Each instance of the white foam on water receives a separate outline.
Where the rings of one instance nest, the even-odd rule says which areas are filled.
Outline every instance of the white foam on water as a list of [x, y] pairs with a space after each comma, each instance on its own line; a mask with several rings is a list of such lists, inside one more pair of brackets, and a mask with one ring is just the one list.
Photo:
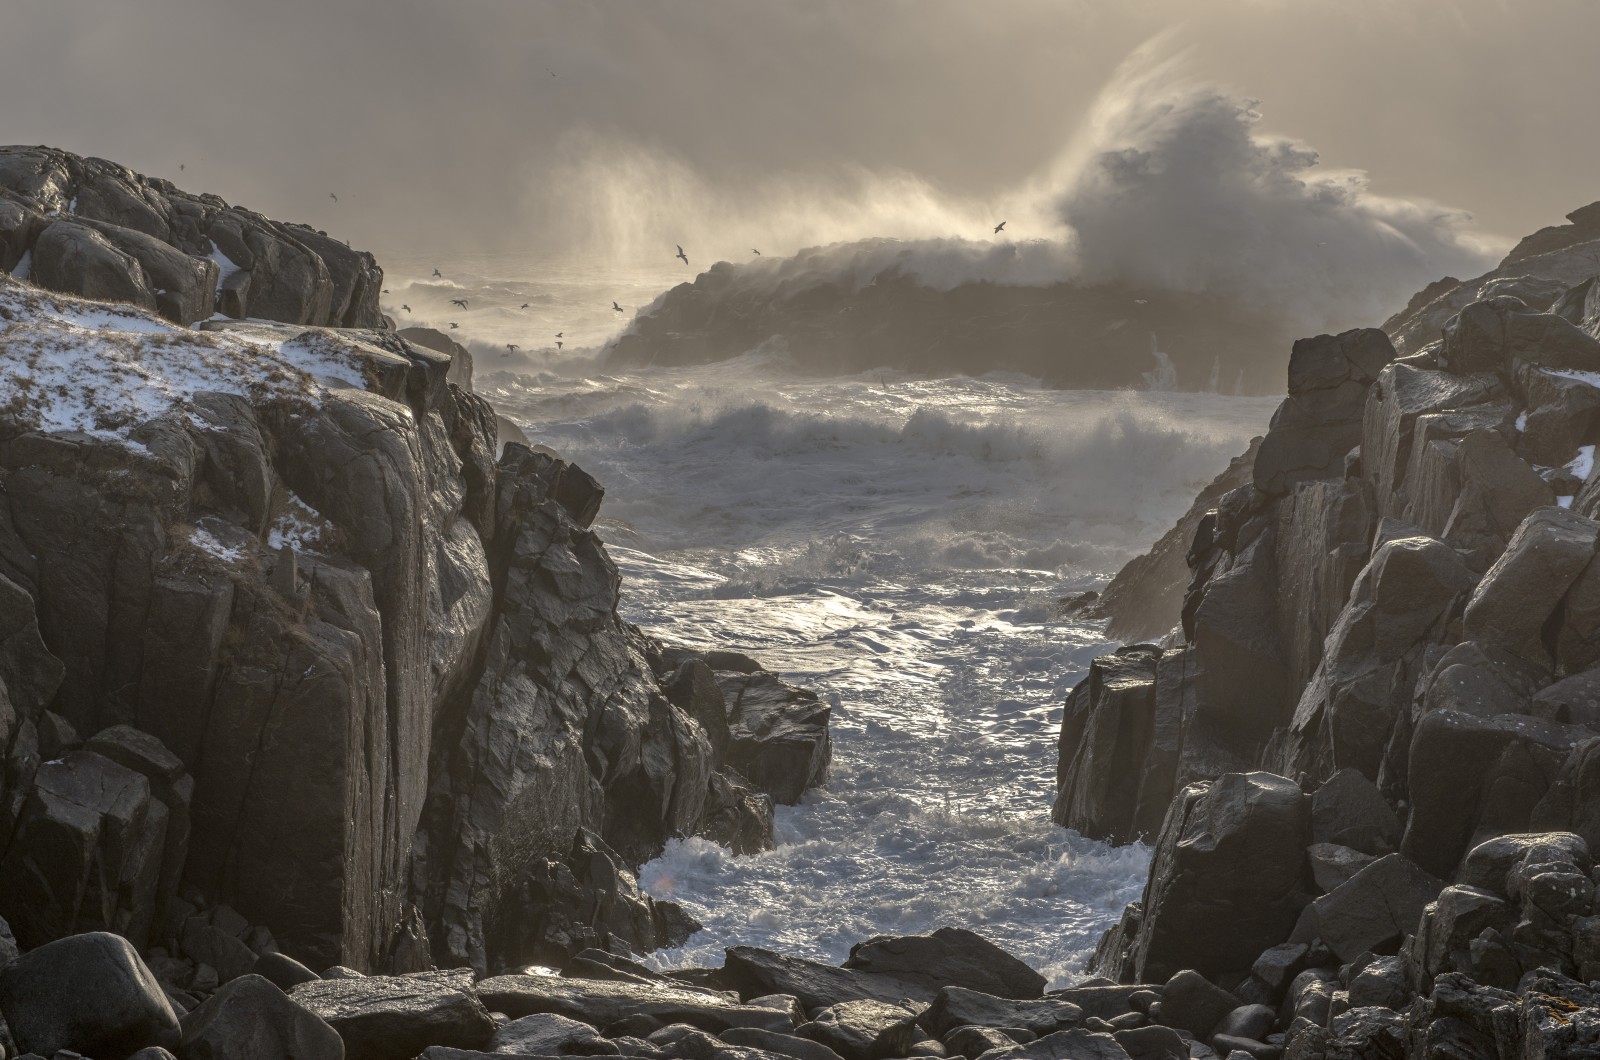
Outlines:
[[769, 351], [712, 366], [615, 374], [485, 374], [478, 385], [530, 435], [593, 472], [608, 489], [598, 526], [624, 576], [623, 611], [649, 632], [684, 645], [743, 649], [792, 682], [814, 689], [833, 705], [834, 757], [829, 787], [778, 811], [778, 849], [742, 858], [701, 839], [676, 840], [640, 874], [649, 893], [680, 902], [706, 926], [681, 949], [651, 955], [658, 966], [720, 965], [725, 945], [755, 944], [838, 963], [863, 938], [957, 924], [982, 932], [1062, 984], [1079, 976], [1099, 935], [1142, 889], [1149, 849], [1093, 843], [1049, 823], [1063, 698], [1108, 643], [1096, 625], [1056, 617], [1059, 598], [1097, 585], [1166, 530], [1202, 487], [1265, 426], [1276, 401], [1178, 393], [1051, 391], [1020, 375], [927, 379], [886, 372], [827, 379], [806, 378]]

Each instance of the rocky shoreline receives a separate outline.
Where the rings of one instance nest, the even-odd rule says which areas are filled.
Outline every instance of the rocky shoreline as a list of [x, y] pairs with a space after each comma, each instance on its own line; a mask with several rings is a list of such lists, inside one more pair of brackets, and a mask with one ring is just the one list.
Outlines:
[[442, 335], [399, 331], [377, 312], [378, 264], [331, 238], [93, 160], [39, 147], [0, 151], [0, 916], [0, 1056], [122, 1058], [625, 1056], [659, 1060], [1184, 1060], [1560, 1058], [1600, 1055], [1600, 800], [1600, 617], [1600, 301], [1594, 207], [1528, 239], [1488, 277], [1434, 284], [1386, 326], [1296, 342], [1286, 398], [1266, 435], [1217, 479], [1151, 554], [1128, 565], [1098, 602], [1116, 636], [1157, 638], [1100, 658], [1066, 702], [1053, 817], [1091, 838], [1155, 843], [1145, 895], [1105, 935], [1085, 981], [1062, 991], [970, 930], [864, 940], [841, 967], [735, 946], [720, 967], [659, 973], [638, 958], [697, 929], [680, 907], [645, 896], [633, 873], [672, 837], [702, 835], [743, 854], [771, 847], [774, 808], [827, 781], [829, 706], [740, 654], [667, 645], [618, 617], [618, 572], [592, 529], [604, 489], [581, 469], [519, 437], [471, 387], [471, 358]]

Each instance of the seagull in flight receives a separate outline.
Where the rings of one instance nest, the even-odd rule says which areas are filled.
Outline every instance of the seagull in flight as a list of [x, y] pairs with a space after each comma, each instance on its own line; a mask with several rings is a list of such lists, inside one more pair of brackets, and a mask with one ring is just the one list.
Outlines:
[[449, 322], [449, 328], [453, 330], [459, 328], [459, 324], [455, 322]]
[[185, 168], [185, 164], [181, 163], [180, 164], [180, 171], [184, 171], [186, 167]]
[[1148, 299], [1136, 299], [1133, 301], [1137, 304], [1142, 305], [1147, 304]]
[[404, 304], [400, 307], [408, 313], [412, 311], [411, 306]]
[[389, 289], [382, 289], [382, 293], [384, 294], [388, 294], [390, 293]]
[[563, 342], [558, 340], [555, 344], [559, 351], [563, 346]]
[[761, 256], [759, 249], [752, 248], [752, 254], [757, 256]]
[[337, 195], [330, 192], [329, 196], [332, 201], [336, 203], [339, 201]]
[[1002, 221], [993, 228], [993, 233], [997, 234], [1004, 230], [1007, 222], [1006, 221]]
[[464, 309], [468, 308], [468, 299], [450, 299], [451, 304], [458, 306]]
[[529, 303], [522, 303], [520, 307], [521, 309], [525, 309], [529, 307]]
[[564, 337], [564, 332], [556, 332], [555, 337], [559, 339]]
[[505, 348], [509, 351], [514, 352], [520, 349], [520, 345], [508, 343]]
[[432, 276], [436, 278], [443, 278], [441, 273], [436, 267], [432, 271]]
[[612, 307], [616, 312], [621, 313], [625, 310], [615, 301], [612, 302]]
[[690, 263], [681, 245], [677, 245], [677, 253], [675, 257], [682, 260], [686, 266]]

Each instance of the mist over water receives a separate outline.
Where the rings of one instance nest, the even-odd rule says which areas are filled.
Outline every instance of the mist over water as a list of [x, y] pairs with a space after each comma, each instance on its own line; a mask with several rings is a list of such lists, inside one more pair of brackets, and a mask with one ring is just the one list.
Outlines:
[[959, 924], [984, 933], [1062, 983], [1077, 977], [1100, 932], [1140, 890], [1149, 853], [1141, 846], [1113, 849], [1051, 826], [1056, 731], [1065, 694], [1107, 644], [1096, 626], [1057, 617], [1060, 598], [1095, 585], [1160, 534], [1203, 484], [1265, 424], [1275, 401], [1199, 394], [1046, 390], [1024, 376], [928, 378], [884, 372], [815, 379], [774, 356], [756, 353], [717, 366], [611, 373], [575, 370], [479, 377], [499, 409], [597, 476], [608, 488], [598, 527], [624, 575], [623, 612], [651, 633], [684, 644], [747, 650], [787, 679], [819, 691], [833, 706], [834, 760], [829, 788], [778, 812], [778, 849], [741, 858], [698, 838], [676, 841], [640, 874], [650, 893], [683, 903], [706, 927], [683, 948], [652, 957], [663, 966], [720, 964], [722, 947], [749, 943], [836, 962], [865, 937]]

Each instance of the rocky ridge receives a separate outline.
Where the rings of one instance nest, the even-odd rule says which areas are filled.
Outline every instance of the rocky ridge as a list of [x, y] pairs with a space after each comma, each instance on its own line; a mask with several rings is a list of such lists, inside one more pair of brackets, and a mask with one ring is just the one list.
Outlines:
[[[179, 1015], [202, 1010], [226, 1024], [231, 983], [308, 975], [306, 967], [461, 977], [593, 954], [620, 959], [679, 942], [698, 926], [675, 905], [646, 897], [632, 871], [673, 836], [704, 835], [746, 853], [771, 845], [772, 807], [827, 779], [829, 707], [739, 655], [666, 646], [618, 617], [619, 574], [590, 526], [604, 497], [600, 483], [556, 454], [521, 443], [470, 388], [470, 357], [394, 331], [375, 309], [383, 278], [369, 254], [102, 162], [41, 147], [0, 151], [0, 363], [0, 965], [70, 943]], [[62, 1045], [94, 1056], [128, 1055], [119, 1037]], [[8, 1022], [44, 1002], [0, 989]]]
[[[1384, 327], [1300, 340], [1291, 351], [1287, 396], [1241, 478], [1239, 462], [1152, 554], [1128, 566], [1103, 604], [1115, 626], [1161, 636], [1097, 660], [1068, 700], [1060, 736], [1055, 821], [1109, 841], [1152, 840], [1154, 856], [1144, 895], [1104, 937], [1091, 969], [1120, 982], [1188, 983], [1223, 1021], [1211, 1029], [1211, 1048], [1256, 1057], [1514, 1058], [1600, 1056], [1600, 907], [1593, 851], [1600, 840], [1594, 772], [1599, 758], [1600, 475], [1593, 473], [1600, 410], [1600, 235], [1588, 206], [1567, 226], [1531, 237], [1489, 275], [1432, 285]], [[1180, 593], [1171, 567], [1181, 555], [1190, 577]]]

